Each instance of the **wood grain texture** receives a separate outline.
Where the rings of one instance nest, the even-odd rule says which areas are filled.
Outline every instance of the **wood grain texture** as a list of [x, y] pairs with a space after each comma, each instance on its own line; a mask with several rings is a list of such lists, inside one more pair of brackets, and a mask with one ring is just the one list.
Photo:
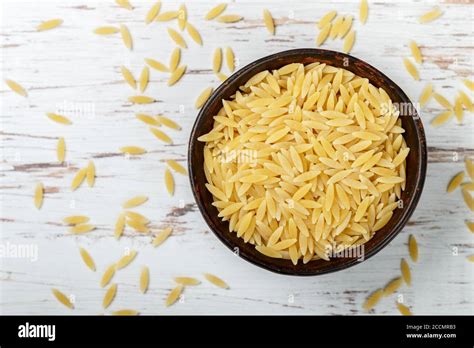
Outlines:
[[[429, 146], [429, 164], [426, 184], [418, 207], [404, 231], [372, 259], [348, 270], [312, 278], [299, 278], [277, 275], [257, 268], [229, 252], [208, 229], [195, 206], [187, 177], [175, 174], [176, 192], [173, 198], [168, 197], [163, 180], [165, 161], [171, 159], [186, 165], [187, 140], [195, 117], [194, 101], [205, 87], [218, 86], [219, 81], [212, 71], [212, 53], [216, 47], [232, 46], [237, 58], [237, 69], [263, 56], [292, 48], [313, 47], [317, 33], [316, 23], [323, 14], [332, 9], [355, 17], [356, 42], [351, 53], [384, 72], [415, 101], [426, 83], [433, 82], [435, 90], [452, 101], [458, 89], [464, 89], [461, 78], [473, 79], [473, 4], [463, 1], [448, 1], [439, 3], [445, 15], [433, 23], [420, 25], [417, 18], [437, 3], [429, 1], [369, 2], [369, 19], [364, 27], [357, 21], [359, 1], [237, 1], [229, 3], [226, 12], [243, 15], [243, 21], [230, 25], [202, 19], [215, 2], [198, 0], [187, 3], [190, 21], [200, 32], [205, 46], [199, 47], [184, 33], [189, 48], [183, 50], [181, 63], [188, 66], [186, 74], [175, 86], [167, 87], [168, 74], [152, 70], [146, 94], [158, 101], [148, 105], [132, 105], [126, 99], [136, 93], [123, 80], [119, 69], [123, 64], [138, 78], [146, 57], [167, 63], [174, 46], [166, 31], [168, 26], [178, 29], [176, 22], [144, 24], [144, 18], [153, 1], [133, 1], [134, 11], [121, 10], [113, 1], [23, 1], [7, 0], [0, 3], [2, 13], [0, 39], [2, 79], [13, 79], [28, 90], [28, 98], [22, 98], [1, 84], [1, 245], [31, 245], [38, 250], [38, 259], [0, 257], [0, 314], [99, 314], [104, 293], [99, 284], [103, 271], [129, 248], [138, 250], [137, 258], [126, 268], [117, 272], [113, 281], [119, 285], [117, 296], [108, 311], [130, 308], [149, 314], [362, 314], [362, 304], [368, 294], [398, 275], [400, 258], [407, 257], [408, 234], [414, 234], [419, 242], [420, 261], [412, 266], [413, 286], [400, 289], [405, 303], [416, 314], [472, 314], [474, 310], [474, 271], [466, 256], [473, 253], [474, 242], [463, 221], [472, 217], [458, 190], [448, 195], [444, 191], [452, 175], [463, 169], [463, 156], [474, 156], [474, 125], [472, 113], [466, 112], [462, 126], [452, 121], [440, 128], [432, 128], [428, 122], [443, 110], [433, 100], [421, 111]], [[113, 228], [124, 201], [136, 195], [150, 196], [148, 203], [135, 209], [151, 219], [153, 233], [167, 226], [173, 226], [173, 235], [157, 249], [151, 246], [152, 236], [134, 233], [128, 228], [118, 242], [113, 237]], [[183, 131], [162, 129], [174, 139], [174, 145], [165, 145], [156, 140], [144, 124], [134, 117], [137, 112], [166, 115], [182, 125]], [[192, 276], [202, 280], [203, 284], [185, 290], [181, 303], [165, 309], [164, 300], [175, 284], [172, 279], [177, 276]], [[403, 57], [410, 55], [408, 45], [411, 39], [416, 40], [425, 58], [420, 69], [421, 81], [414, 82], [403, 67]], [[72, 236], [60, 221], [67, 215], [88, 215], [98, 229], [85, 235]], [[89, 159], [94, 159], [97, 175], [95, 186], [91, 188], [84, 184], [73, 193], [69, 184], [78, 169], [86, 166]], [[99, 26], [127, 24], [134, 41], [133, 52], [126, 49], [119, 35], [95, 36], [92, 31]], [[57, 303], [50, 293], [52, 286], [75, 297], [75, 310], [71, 311]], [[142, 265], [150, 267], [150, 286], [146, 295], [140, 294], [138, 280]], [[263, 7], [271, 11], [276, 23], [276, 36], [269, 36], [261, 17]], [[45, 196], [42, 210], [36, 210], [32, 202], [36, 182], [44, 182]], [[118, 152], [125, 145], [143, 146], [149, 153], [128, 159]], [[204, 280], [203, 272], [215, 273], [230, 285], [230, 290], [219, 289]], [[45, 112], [62, 112], [74, 122], [71, 126], [56, 125], [46, 117]], [[97, 264], [97, 272], [92, 272], [80, 261], [79, 246], [86, 248]], [[386, 298], [373, 311], [379, 314], [398, 314], [393, 298]], [[64, 22], [60, 27], [44, 32], [36, 32], [36, 25], [51, 18], [62, 18]], [[58, 137], [66, 138], [66, 164], [57, 163], [55, 149]], [[342, 41], [329, 41], [321, 47], [342, 51]], [[176, 2], [163, 1], [162, 11], [177, 10]]]

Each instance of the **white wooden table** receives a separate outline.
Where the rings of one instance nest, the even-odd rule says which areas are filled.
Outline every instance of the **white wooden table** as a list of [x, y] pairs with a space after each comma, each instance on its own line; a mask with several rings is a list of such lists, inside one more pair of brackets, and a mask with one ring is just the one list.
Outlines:
[[[167, 74], [151, 71], [151, 83], [145, 94], [155, 97], [160, 102], [142, 106], [131, 105], [126, 99], [134, 92], [122, 79], [119, 66], [126, 65], [138, 77], [146, 57], [166, 62], [174, 46], [166, 32], [168, 25], [177, 28], [177, 22], [144, 24], [144, 16], [154, 1], [132, 1], [136, 8], [132, 12], [119, 7], [112, 0], [33, 1], [1, 0], [1, 34], [2, 76], [19, 82], [28, 89], [29, 97], [25, 99], [11, 92], [3, 82], [0, 88], [2, 149], [1, 182], [1, 248], [30, 245], [38, 251], [37, 260], [9, 255], [0, 258], [0, 314], [95, 314], [104, 312], [101, 307], [104, 291], [98, 284], [105, 267], [118, 259], [127, 247], [139, 250], [136, 260], [113, 278], [118, 284], [117, 298], [106, 312], [123, 308], [132, 308], [146, 314], [363, 314], [361, 305], [369, 293], [399, 274], [400, 259], [407, 256], [408, 234], [414, 234], [420, 243], [420, 261], [412, 267], [413, 285], [399, 292], [415, 314], [474, 314], [474, 266], [465, 259], [473, 250], [473, 235], [466, 228], [464, 220], [473, 217], [462, 200], [460, 191], [446, 195], [445, 188], [451, 176], [463, 169], [463, 156], [474, 156], [474, 115], [467, 113], [462, 126], [452, 122], [440, 128], [430, 127], [429, 120], [442, 110], [433, 100], [422, 112], [429, 144], [429, 166], [423, 195], [416, 211], [403, 232], [375, 257], [355, 267], [328, 275], [305, 278], [282, 276], [258, 268], [235, 256], [209, 231], [195, 205], [187, 176], [175, 176], [177, 186], [175, 196], [170, 198], [164, 189], [163, 174], [167, 158], [186, 164], [188, 135], [197, 113], [193, 106], [198, 93], [208, 86], [218, 86], [219, 81], [210, 68], [213, 48], [231, 45], [241, 67], [265, 55], [293, 48], [314, 47], [317, 33], [315, 22], [330, 9], [355, 16], [356, 42], [352, 54], [368, 62], [387, 74], [416, 102], [425, 83], [432, 82], [436, 90], [452, 100], [458, 89], [464, 89], [461, 78], [473, 78], [473, 5], [460, 0], [439, 3], [445, 14], [432, 24], [419, 25], [417, 18], [438, 3], [424, 1], [370, 2], [369, 22], [363, 27], [358, 20], [358, 1], [237, 1], [229, 3], [226, 13], [238, 13], [246, 18], [241, 22], [227, 25], [203, 20], [204, 14], [217, 3], [201, 0], [188, 2], [189, 21], [198, 27], [205, 45], [200, 48], [186, 36], [189, 48], [183, 51], [183, 63], [188, 65], [188, 71], [178, 85], [166, 87]], [[129, 231], [117, 242], [113, 237], [113, 228], [123, 201], [138, 194], [149, 195], [149, 202], [136, 210], [151, 218], [154, 231], [170, 224], [175, 229], [171, 238], [157, 250], [150, 246], [150, 237]], [[204, 281], [202, 285], [186, 289], [182, 302], [166, 309], [163, 301], [174, 284], [172, 278], [180, 275], [202, 277], [202, 272], [210, 272], [220, 276], [230, 284], [231, 290], [219, 289]], [[182, 124], [183, 131], [168, 131], [175, 145], [163, 145], [150, 134], [146, 126], [135, 118], [135, 112], [162, 113]], [[426, 58], [420, 70], [422, 80], [415, 83], [404, 69], [402, 58], [409, 55], [408, 41], [415, 38]], [[91, 233], [79, 236], [70, 235], [60, 219], [72, 214], [87, 214], [98, 229]], [[91, 33], [96, 27], [122, 23], [128, 25], [134, 40], [134, 51], [127, 51], [118, 35], [103, 37]], [[96, 186], [91, 189], [84, 185], [73, 193], [69, 185], [78, 168], [85, 166], [90, 158], [97, 166]], [[76, 309], [71, 311], [57, 303], [50, 293], [52, 286], [74, 296]], [[149, 292], [143, 296], [138, 290], [138, 277], [142, 265], [150, 266], [151, 282]], [[270, 9], [278, 24], [274, 38], [267, 33], [261, 18], [262, 8]], [[117, 149], [125, 145], [141, 146], [150, 151], [145, 155], [127, 160]], [[43, 182], [47, 190], [42, 210], [34, 209], [32, 196], [37, 182]], [[56, 162], [55, 145], [61, 135], [66, 138], [68, 166]], [[73, 119], [73, 126], [58, 125], [47, 119], [44, 113], [61, 111]], [[78, 251], [79, 246], [85, 247], [95, 259], [99, 271], [93, 273], [83, 264]], [[53, 30], [39, 33], [34, 29], [41, 21], [61, 17], [65, 24]], [[374, 309], [377, 314], [396, 314], [395, 296], [384, 300]], [[342, 50], [342, 41], [327, 41], [323, 48]], [[177, 2], [163, 1], [162, 11], [178, 9]]]

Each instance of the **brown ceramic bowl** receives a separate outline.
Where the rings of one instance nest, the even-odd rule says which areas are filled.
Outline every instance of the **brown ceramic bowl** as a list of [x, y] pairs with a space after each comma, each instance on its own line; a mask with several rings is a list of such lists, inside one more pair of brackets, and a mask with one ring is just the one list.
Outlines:
[[260, 59], [244, 67], [230, 77], [217, 88], [199, 112], [190, 136], [188, 152], [189, 173], [192, 189], [198, 206], [209, 227], [222, 242], [233, 251], [238, 249], [240, 257], [258, 266], [271, 271], [283, 274], [305, 276], [323, 274], [340, 270], [353, 266], [360, 262], [357, 257], [334, 258], [329, 261], [315, 260], [305, 264], [299, 262], [295, 267], [290, 260], [270, 258], [261, 254], [250, 244], [246, 243], [234, 233], [228, 232], [228, 223], [218, 218], [218, 210], [211, 204], [213, 199], [205, 186], [206, 180], [203, 168], [203, 153], [204, 143], [197, 141], [198, 137], [209, 132], [212, 128], [214, 116], [222, 106], [221, 99], [227, 99], [232, 95], [253, 75], [263, 70], [277, 69], [287, 64], [296, 62], [307, 64], [317, 61], [349, 70], [357, 75], [368, 79], [375, 87], [383, 87], [394, 103], [405, 106], [399, 110], [403, 126], [406, 131], [404, 135], [408, 146], [411, 150], [407, 158], [406, 189], [402, 194], [403, 208], [395, 210], [393, 216], [386, 226], [375, 234], [373, 238], [364, 245], [364, 260], [368, 259], [383, 248], [400, 232], [411, 216], [420, 197], [424, 183], [427, 163], [427, 152], [425, 136], [422, 123], [412, 103], [403, 91], [391, 80], [381, 72], [365, 62], [349, 55], [334, 51], [315, 49], [295, 49], [274, 54]]

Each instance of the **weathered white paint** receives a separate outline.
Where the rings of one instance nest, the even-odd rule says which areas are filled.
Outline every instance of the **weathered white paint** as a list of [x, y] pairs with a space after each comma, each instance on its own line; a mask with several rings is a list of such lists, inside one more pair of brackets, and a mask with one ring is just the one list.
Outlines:
[[[31, 1], [5, 0], [1, 3], [1, 44], [3, 78], [15, 79], [28, 89], [29, 97], [24, 99], [9, 91], [4, 84], [0, 87], [2, 147], [1, 180], [1, 236], [3, 244], [34, 244], [39, 253], [37, 262], [15, 258], [0, 258], [0, 312], [6, 314], [102, 314], [101, 303], [105, 291], [97, 286], [105, 267], [117, 260], [126, 248], [135, 248], [140, 252], [131, 266], [119, 272], [113, 280], [119, 284], [117, 296], [110, 309], [133, 308], [147, 314], [362, 314], [361, 304], [369, 293], [399, 274], [400, 259], [407, 256], [407, 238], [412, 232], [420, 243], [420, 261], [412, 267], [414, 285], [401, 289], [405, 301], [416, 314], [472, 314], [474, 310], [474, 273], [465, 256], [473, 253], [473, 237], [464, 224], [464, 220], [473, 217], [464, 204], [459, 191], [448, 195], [444, 188], [452, 175], [463, 168], [462, 157], [474, 154], [472, 114], [467, 113], [462, 126], [452, 122], [438, 129], [429, 126], [429, 120], [441, 110], [433, 100], [422, 113], [430, 148], [428, 175], [423, 195], [415, 214], [403, 232], [375, 257], [353, 268], [333, 274], [307, 278], [286, 277], [262, 270], [233, 255], [210, 232], [195, 207], [187, 177], [175, 175], [177, 187], [175, 196], [170, 200], [163, 186], [164, 159], [175, 159], [185, 164], [188, 135], [196, 115], [192, 104], [203, 88], [220, 84], [210, 69], [213, 48], [232, 45], [241, 67], [265, 55], [292, 48], [314, 47], [317, 20], [330, 9], [338, 9], [341, 14], [358, 16], [358, 1], [238, 1], [230, 3], [226, 12], [241, 14], [246, 20], [229, 25], [203, 21], [203, 16], [216, 3], [208, 1], [188, 2], [189, 19], [202, 34], [205, 46], [199, 47], [185, 35], [189, 48], [183, 51], [182, 63], [188, 65], [188, 72], [178, 84], [170, 88], [166, 86], [167, 75], [152, 70], [150, 84], [145, 94], [158, 98], [158, 103], [145, 106], [131, 106], [126, 98], [134, 93], [122, 80], [119, 69], [124, 64], [138, 77], [147, 56], [167, 63], [173, 45], [166, 32], [167, 26], [177, 27], [176, 23], [156, 23], [146, 26], [143, 19], [152, 2], [132, 1], [136, 8], [132, 12], [120, 8], [112, 1]], [[425, 82], [433, 82], [436, 89], [451, 100], [462, 86], [460, 78], [473, 78], [473, 5], [463, 1], [449, 1], [439, 4], [444, 12], [443, 18], [426, 25], [417, 24], [417, 17], [434, 6], [435, 2], [370, 1], [369, 23], [362, 27], [356, 18], [357, 41], [352, 53], [383, 71], [416, 100]], [[113, 239], [112, 230], [123, 201], [137, 194], [148, 194], [150, 202], [136, 210], [152, 218], [154, 230], [172, 224], [176, 232], [161, 248], [152, 249], [149, 237], [129, 232], [118, 242]], [[172, 277], [181, 275], [201, 277], [203, 272], [216, 273], [231, 285], [231, 290], [221, 290], [207, 283], [186, 289], [183, 303], [165, 309], [164, 300], [173, 285]], [[167, 146], [158, 142], [133, 115], [139, 111], [165, 114], [182, 124], [182, 132], [169, 131], [176, 145]], [[422, 81], [414, 82], [404, 70], [402, 57], [409, 55], [407, 44], [410, 39], [416, 39], [426, 59], [420, 70]], [[83, 236], [70, 236], [60, 221], [65, 215], [88, 214], [99, 230]], [[76, 115], [69, 111], [74, 124], [68, 127], [54, 124], [45, 117], [45, 112], [55, 111], [64, 102], [85, 108], [94, 107], [94, 114]], [[69, 188], [74, 172], [93, 157], [98, 173], [93, 190], [84, 185], [74, 193]], [[121, 24], [128, 25], [134, 40], [134, 52], [127, 51], [118, 35], [102, 38], [91, 33], [96, 26]], [[49, 292], [52, 286], [76, 297], [76, 310], [72, 312], [58, 304]], [[128, 161], [116, 150], [123, 145], [144, 146], [150, 153]], [[151, 272], [150, 290], [145, 296], [138, 292], [139, 269], [148, 264]], [[46, 186], [45, 206], [38, 212], [33, 206], [32, 197], [35, 184], [40, 181]], [[277, 22], [277, 36], [269, 36], [261, 19], [262, 8], [270, 9]], [[55, 162], [55, 146], [59, 136], [66, 138], [68, 167]], [[84, 246], [96, 260], [98, 271], [94, 274], [84, 266], [79, 256], [78, 246]], [[64, 25], [54, 30], [39, 33], [34, 30], [39, 22], [53, 18], [64, 18]], [[394, 297], [383, 300], [374, 312], [380, 314], [397, 313]], [[329, 41], [323, 48], [341, 50], [342, 41]], [[162, 11], [177, 9], [175, 2], [164, 1]]]

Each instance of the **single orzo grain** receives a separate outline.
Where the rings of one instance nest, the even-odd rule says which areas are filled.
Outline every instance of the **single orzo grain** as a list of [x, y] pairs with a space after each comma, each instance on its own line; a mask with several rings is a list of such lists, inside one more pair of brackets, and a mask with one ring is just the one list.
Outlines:
[[53, 19], [44, 22], [37, 26], [37, 31], [43, 31], [50, 30], [59, 26], [63, 23], [63, 20], [61, 19]]
[[95, 272], [96, 270], [96, 268], [95, 263], [93, 259], [90, 255], [85, 249], [81, 247], [80, 250], [80, 254], [86, 266], [90, 269]]
[[66, 295], [62, 292], [54, 288], [53, 287], [52, 292], [53, 294], [58, 301], [65, 306], [71, 309], [74, 309], [74, 305]]
[[34, 196], [34, 204], [37, 209], [40, 209], [43, 203], [44, 193], [44, 188], [42, 183], [38, 183], [36, 186]]
[[205, 18], [207, 20], [211, 20], [217, 17], [226, 9], [227, 5], [228, 4], [222, 3], [221, 3], [212, 8], [206, 15]]
[[168, 307], [175, 303], [179, 298], [184, 288], [184, 286], [180, 284], [174, 288], [169, 294], [165, 302], [165, 305]]
[[6, 79], [5, 81], [9, 88], [14, 92], [21, 96], [26, 97], [27, 97], [27, 93], [26, 91], [21, 85], [14, 81], [9, 79]]

